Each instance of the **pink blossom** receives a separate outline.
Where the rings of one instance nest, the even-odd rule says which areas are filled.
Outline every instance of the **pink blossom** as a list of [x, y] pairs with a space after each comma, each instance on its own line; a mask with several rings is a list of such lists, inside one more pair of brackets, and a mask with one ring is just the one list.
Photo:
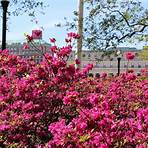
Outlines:
[[1, 132], [9, 129], [10, 127], [7, 125], [0, 125], [0, 130]]
[[50, 38], [50, 42], [53, 43], [57, 42], [56, 41], [56, 39], [54, 38]]
[[70, 43], [72, 42], [71, 38], [67, 38], [66, 37], [65, 42]]
[[135, 54], [132, 52], [127, 52], [125, 55], [127, 60], [133, 60], [135, 58]]
[[69, 45], [65, 47], [63, 47], [61, 48], [58, 54], [60, 56], [64, 56], [62, 57], [69, 55], [71, 53], [72, 49], [73, 48]]
[[29, 49], [30, 48], [28, 44], [24, 44], [23, 47], [23, 49]]
[[102, 73], [101, 77], [104, 78], [108, 77], [107, 76], [107, 73]]
[[[15, 55], [11, 55], [8, 51], [0, 51], [0, 125], [1, 135], [3, 138], [1, 141], [1, 145], [9, 146], [17, 143], [18, 147], [69, 147], [86, 147], [90, 146], [95, 147], [115, 147], [119, 144], [123, 147], [127, 147], [131, 145], [134, 147], [146, 147], [147, 140], [148, 116], [148, 110], [147, 106], [148, 102], [147, 96], [148, 82], [146, 78], [142, 73], [140, 77], [136, 77], [133, 73], [126, 73], [122, 74], [118, 77], [114, 77], [105, 79], [91, 79], [87, 77], [88, 72], [94, 67], [91, 63], [82, 71], [75, 67], [75, 63], [72, 64], [66, 63], [72, 49], [71, 45], [68, 45], [61, 48], [56, 46], [54, 42], [53, 52], [56, 54], [56, 57], [49, 53], [43, 54], [44, 58], [42, 62], [38, 64], [29, 60]], [[68, 37], [72, 39], [76, 38], [75, 34], [71, 33]]]
[[33, 36], [31, 36], [27, 35], [27, 40], [28, 42], [32, 42], [33, 40]]
[[69, 39], [70, 38], [79, 39], [80, 37], [80, 35], [76, 33], [72, 32], [71, 32], [69, 33], [68, 34]]
[[88, 125], [84, 122], [82, 122], [76, 125], [77, 127], [77, 129], [79, 132], [83, 132], [87, 126]]
[[40, 30], [34, 30], [33, 29], [32, 34], [33, 39], [40, 39], [42, 36], [42, 31]]
[[77, 65], [80, 64], [80, 60], [78, 59], [76, 59], [75, 62]]

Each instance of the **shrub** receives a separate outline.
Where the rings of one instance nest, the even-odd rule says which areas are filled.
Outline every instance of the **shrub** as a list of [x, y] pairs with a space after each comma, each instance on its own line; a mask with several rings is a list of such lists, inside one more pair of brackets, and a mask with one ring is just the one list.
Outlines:
[[[77, 59], [74, 64], [67, 65], [67, 61], [72, 48], [71, 43], [73, 38], [79, 38], [79, 35], [72, 33], [71, 32], [66, 40], [67, 44], [65, 47], [59, 48], [55, 45], [56, 39], [50, 39], [53, 44], [50, 48], [51, 54], [47, 53], [43, 55], [44, 59], [41, 63], [37, 64], [31, 60], [26, 60], [14, 55], [10, 55], [7, 50], [3, 51], [0, 51], [0, 128], [1, 135], [0, 144], [1, 147], [11, 146], [20, 147], [74, 147], [72, 148], [79, 147], [98, 147], [102, 148], [117, 147], [126, 147], [147, 148], [148, 109], [147, 106], [148, 102], [147, 100], [148, 96], [147, 81], [144, 76], [137, 77], [134, 73], [124, 73], [117, 77], [108, 77], [105, 75], [98, 78], [87, 77], [89, 70], [91, 70], [93, 65], [90, 64], [81, 71], [77, 68], [75, 68], [75, 64], [79, 64]], [[33, 44], [33, 40], [31, 36], [27, 36], [29, 43]]]

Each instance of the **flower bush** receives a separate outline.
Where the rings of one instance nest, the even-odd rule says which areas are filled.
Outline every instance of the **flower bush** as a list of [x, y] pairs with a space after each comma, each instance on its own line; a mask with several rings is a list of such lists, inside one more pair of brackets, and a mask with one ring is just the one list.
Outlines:
[[[70, 41], [65, 47], [59, 48], [54, 45], [50, 47], [51, 54], [47, 53], [43, 55], [44, 59], [40, 64], [36, 64], [33, 60], [27, 60], [23, 59], [18, 56], [9, 54], [8, 50], [0, 51], [0, 115], [0, 146], [7, 146], [12, 144], [16, 144], [19, 146], [35, 146], [36, 144], [40, 144], [48, 142], [51, 137], [51, 135], [48, 129], [49, 124], [55, 121], [62, 117], [68, 120], [75, 116], [75, 108], [72, 106], [65, 105], [62, 100], [70, 86], [73, 85], [73, 81], [79, 81], [80, 77], [85, 77], [85, 73], [81, 72], [75, 68], [75, 63], [70, 65], [67, 64], [67, 60], [72, 48]], [[26, 35], [27, 39], [30, 44], [33, 44], [33, 36]], [[86, 72], [91, 68], [89, 67], [84, 71]], [[51, 50], [55, 47], [55, 50]], [[69, 38], [72, 40], [72, 37]], [[76, 36], [73, 37], [76, 38]]]
[[72, 119], [72, 121], [67, 125], [63, 118], [56, 123], [49, 124], [48, 130], [53, 134], [53, 140], [49, 141], [48, 146], [51, 147], [99, 147], [99, 148], [106, 147], [130, 147], [145, 148], [148, 146], [147, 144], [148, 112], [147, 103], [148, 95], [147, 80], [142, 80], [141, 78], [137, 78], [132, 72], [128, 74], [123, 74], [119, 77], [114, 78], [110, 79], [106, 79], [102, 81], [97, 82], [97, 80], [91, 79], [84, 79], [77, 83], [76, 87], [72, 91], [68, 93], [65, 97], [72, 98], [66, 103], [72, 105], [76, 105], [77, 111], [78, 116]]
[[[71, 42], [80, 36], [74, 33], [69, 33], [66, 39], [66, 46], [60, 48], [56, 46], [56, 41], [54, 38], [49, 40], [54, 44], [49, 48], [51, 54], [48, 53], [44, 54], [44, 59], [41, 63], [37, 64], [32, 60], [26, 60], [14, 55], [10, 55], [7, 50], [4, 51], [0, 51], [0, 128], [0, 147], [12, 146], [19, 147], [41, 147], [56, 148], [60, 147], [69, 148], [94, 147], [98, 148], [127, 147], [146, 148], [148, 135], [147, 133], [148, 125], [148, 110], [147, 106], [148, 102], [148, 90], [147, 85], [148, 81], [146, 77], [144, 76], [137, 77], [134, 73], [124, 73], [117, 77], [108, 78], [105, 74], [98, 79], [86, 77], [90, 69], [94, 66], [90, 64], [81, 71], [74, 65], [81, 63], [77, 60], [72, 64], [68, 65], [67, 62], [70, 53], [72, 49]], [[33, 37], [27, 35], [28, 43], [33, 44]]]

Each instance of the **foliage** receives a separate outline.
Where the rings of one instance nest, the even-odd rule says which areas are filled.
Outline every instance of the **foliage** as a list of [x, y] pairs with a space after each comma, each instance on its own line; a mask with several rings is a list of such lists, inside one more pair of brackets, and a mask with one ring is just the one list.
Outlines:
[[137, 78], [132, 72], [128, 74], [122, 74], [121, 76], [112, 78], [112, 79], [107, 78], [102, 80], [90, 79], [84, 79], [77, 83], [73, 88], [72, 92], [68, 92], [64, 99], [69, 100], [66, 104], [75, 104], [79, 115], [75, 118], [67, 125], [64, 119], [62, 119], [55, 123], [49, 124], [49, 130], [53, 135], [53, 140], [49, 141], [48, 145], [51, 147], [86, 147], [102, 147], [106, 148], [113, 147], [126, 147], [147, 148], [147, 126], [148, 114], [147, 102], [147, 80], [141, 80], [141, 77]]
[[[66, 61], [72, 49], [71, 42], [68, 42], [65, 47], [59, 48], [55, 45], [50, 47], [51, 54], [48, 53], [44, 54], [44, 59], [41, 63], [37, 65], [34, 61], [30, 60], [27, 61], [15, 55], [10, 55], [7, 50], [3, 51], [0, 51], [0, 115], [0, 124], [1, 138], [0, 143], [2, 148], [5, 145], [16, 143], [20, 146], [34, 146], [35, 144], [39, 144], [47, 142], [52, 137], [48, 131], [48, 125], [52, 122], [57, 121], [60, 116], [68, 119], [76, 115], [72, 112], [76, 112], [74, 106], [68, 106], [63, 104], [62, 99], [66, 92], [72, 84], [73, 81], [77, 81], [86, 74], [81, 73], [75, 68], [75, 64], [67, 65]], [[70, 41], [74, 38], [78, 38], [78, 34], [71, 33], [67, 39]], [[28, 35], [27, 36], [28, 42], [33, 45], [33, 37]], [[42, 54], [41, 49], [38, 53]], [[86, 73], [89, 69], [89, 68], [85, 70]]]
[[40, 11], [41, 13], [45, 13], [42, 11], [43, 9], [44, 8], [48, 5], [42, 0], [10, 0], [10, 5], [9, 3], [10, 9], [8, 9], [9, 15], [13, 15], [16, 16], [24, 14], [24, 13], [29, 15], [30, 16], [34, 17], [37, 14], [35, 13]]
[[[104, 73], [100, 78], [96, 79], [86, 77], [87, 73], [91, 70], [93, 65], [89, 64], [81, 71], [74, 66], [80, 62], [77, 59], [74, 64], [67, 65], [67, 60], [72, 49], [71, 43], [72, 39], [79, 38], [79, 35], [70, 32], [68, 35], [66, 46], [59, 48], [56, 45], [56, 41], [54, 38], [49, 40], [54, 44], [50, 48], [50, 53], [44, 54], [44, 60], [38, 64], [31, 60], [26, 60], [14, 55], [10, 55], [7, 50], [0, 51], [0, 131], [1, 135], [0, 144], [1, 147], [11, 146], [20, 147], [74, 147], [102, 147], [106, 148], [111, 147], [128, 147], [147, 148], [147, 129], [148, 115], [147, 100], [148, 96], [147, 81], [143, 76], [137, 77], [132, 73], [126, 73], [122, 74], [118, 77], [108, 78]], [[34, 45], [32, 36], [27, 35], [28, 42]]]
[[148, 46], [144, 46], [143, 50], [139, 53], [140, 58], [144, 60], [144, 61], [148, 61]]
[[[85, 8], [86, 8], [84, 12], [84, 45], [89, 49], [95, 49], [93, 50], [102, 49], [107, 49], [111, 47], [116, 47], [118, 44], [129, 41], [130, 42], [147, 40], [148, 26], [148, 10], [142, 7], [141, 3], [139, 1], [135, 0], [126, 0], [122, 1], [118, 0], [85, 0]], [[77, 29], [77, 21], [78, 21], [77, 17], [79, 12], [74, 11], [75, 17], [73, 21], [74, 22], [69, 22], [66, 18], [66, 26], [70, 29]]]

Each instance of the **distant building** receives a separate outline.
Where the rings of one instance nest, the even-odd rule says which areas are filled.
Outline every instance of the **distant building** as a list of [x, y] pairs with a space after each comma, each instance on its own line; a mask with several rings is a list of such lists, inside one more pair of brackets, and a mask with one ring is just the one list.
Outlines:
[[[114, 51], [112, 53], [108, 55], [101, 51], [95, 51], [83, 50], [82, 53], [82, 58], [81, 64], [83, 69], [88, 63], [92, 63], [94, 66], [94, 67], [90, 73], [94, 73], [93, 74], [106, 72], [107, 73], [114, 74], [114, 76], [117, 72], [117, 57]], [[118, 47], [117, 50], [120, 50], [122, 54], [121, 61], [121, 72], [124, 72], [128, 69], [126, 68], [135, 70], [136, 73], [140, 73], [140, 70], [143, 68], [148, 67], [148, 62], [144, 60], [139, 56], [141, 51], [142, 50], [137, 50], [136, 48], [122, 47]], [[43, 56], [38, 52], [39, 51], [41, 51], [43, 53], [50, 52], [49, 48], [51, 45], [47, 43], [43, 42], [41, 43], [41, 47], [39, 42], [36, 42], [35, 45], [38, 49], [38, 50], [37, 52], [36, 48], [34, 47], [30, 47], [30, 49], [23, 49], [24, 44], [18, 43], [13, 43], [9, 45], [7, 45], [7, 47], [10, 51], [10, 53], [16, 54], [22, 56], [20, 57], [27, 58], [34, 57], [35, 60], [38, 64], [43, 58]], [[127, 52], [133, 52], [135, 53], [135, 57], [134, 60], [128, 62], [125, 57], [125, 53]], [[73, 63], [75, 59], [75, 52], [73, 51], [70, 55], [68, 61], [68, 63]]]
[[[49, 52], [50, 52], [49, 48], [51, 45], [51, 44], [41, 41], [43, 42], [39, 42], [37, 41], [33, 44], [35, 45], [31, 45], [24, 43], [15, 43], [7, 44], [7, 47], [10, 53], [18, 55], [22, 57], [23, 58], [32, 58], [36, 61], [35, 62], [39, 63], [43, 58], [43, 54]], [[27, 48], [28, 45], [28, 50]]]
[[[91, 63], [95, 66], [94, 67], [91, 72], [93, 74], [106, 72], [107, 73], [114, 74], [114, 76], [117, 72], [117, 57], [114, 51], [113, 53], [108, 55], [104, 55], [103, 52], [99, 51], [92, 51], [84, 50], [86, 51], [82, 51], [82, 60], [81, 64], [83, 68], [89, 63]], [[133, 69], [136, 73], [140, 73], [141, 69], [147, 67], [148, 67], [148, 62], [143, 60], [139, 55], [139, 53], [142, 51], [135, 48], [119, 47], [117, 49], [121, 51], [122, 54], [121, 59], [121, 72], [125, 72], [127, 69]], [[126, 51], [127, 52], [134, 52], [135, 56], [136, 57], [132, 60], [128, 62], [125, 56]], [[74, 61], [75, 57], [75, 53], [74, 52], [70, 54], [69, 63], [72, 63]]]

